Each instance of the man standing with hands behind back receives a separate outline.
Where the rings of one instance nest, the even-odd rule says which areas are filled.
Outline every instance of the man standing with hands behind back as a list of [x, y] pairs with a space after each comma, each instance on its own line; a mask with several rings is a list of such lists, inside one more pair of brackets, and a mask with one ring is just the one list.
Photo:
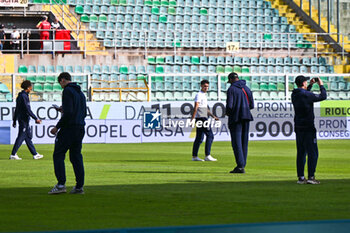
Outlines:
[[71, 82], [71, 74], [64, 72], [58, 76], [58, 81], [62, 88], [64, 88], [62, 98], [62, 107], [58, 108], [57, 110], [62, 112], [62, 116], [60, 120], [57, 124], [51, 131], [52, 134], [57, 135], [55, 141], [55, 146], [53, 156], [55, 174], [58, 182], [48, 194], [55, 194], [66, 193], [66, 189], [65, 185], [66, 181], [65, 166], [64, 162], [66, 153], [69, 149], [70, 162], [72, 163], [76, 179], [76, 184], [70, 193], [73, 194], [84, 194], [83, 186], [84, 184], [84, 171], [83, 158], [81, 152], [82, 146], [82, 142], [85, 132], [84, 125], [85, 127], [86, 107], [86, 99], [80, 87], [75, 83]]
[[231, 142], [237, 166], [229, 173], [245, 173], [245, 169], [247, 158], [248, 149], [249, 133], [249, 125], [253, 118], [250, 109], [254, 109], [254, 102], [252, 93], [246, 85], [246, 80], [239, 80], [238, 74], [233, 72], [228, 75], [228, 82], [232, 84], [227, 91], [226, 110], [226, 115], [228, 115], [228, 123], [230, 131], [231, 138]]
[[[315, 179], [315, 173], [318, 157], [318, 151], [316, 133], [316, 129], [314, 125], [314, 114], [313, 103], [327, 99], [327, 94], [324, 86], [322, 80], [318, 78], [314, 78], [310, 81], [310, 85], [306, 85], [309, 78], [301, 75], [296, 77], [295, 82], [298, 88], [294, 89], [291, 96], [295, 113], [294, 120], [296, 137], [297, 153], [297, 166], [298, 184], [319, 184], [320, 182]], [[304, 170], [306, 159], [306, 152], [308, 155], [308, 180], [305, 179], [304, 174]], [[316, 82], [320, 88], [320, 94], [315, 94], [310, 91], [312, 87]]]

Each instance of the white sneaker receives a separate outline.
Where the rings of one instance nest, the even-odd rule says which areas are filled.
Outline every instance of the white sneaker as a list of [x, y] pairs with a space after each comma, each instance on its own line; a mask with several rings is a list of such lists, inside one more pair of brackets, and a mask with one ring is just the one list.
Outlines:
[[14, 155], [10, 155], [9, 159], [12, 160], [21, 160], [23, 159], [17, 156], [19, 155], [16, 154]]
[[214, 158], [210, 155], [209, 155], [205, 157], [205, 161], [216, 161], [218, 160]]
[[65, 185], [56, 185], [47, 193], [51, 195], [52, 194], [57, 194], [66, 193], [66, 189]]
[[192, 161], [204, 161], [204, 160], [198, 157], [192, 157]]
[[37, 153], [37, 154], [33, 156], [33, 159], [37, 160], [43, 158], [44, 156], [40, 154]]

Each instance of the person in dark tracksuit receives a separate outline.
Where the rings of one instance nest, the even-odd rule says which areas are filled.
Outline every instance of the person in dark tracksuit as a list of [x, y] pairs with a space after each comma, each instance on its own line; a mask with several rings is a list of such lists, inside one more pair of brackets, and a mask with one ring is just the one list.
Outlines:
[[33, 159], [39, 159], [43, 158], [43, 155], [37, 153], [32, 141], [32, 134], [31, 129], [29, 123], [30, 117], [34, 119], [37, 124], [41, 124], [41, 120], [36, 117], [32, 111], [30, 106], [29, 95], [32, 89], [32, 83], [28, 80], [22, 81], [21, 88], [23, 89], [18, 95], [16, 101], [16, 105], [15, 112], [13, 116], [13, 127], [16, 127], [16, 120], [19, 124], [19, 129], [18, 134], [9, 159], [14, 160], [23, 160], [17, 154], [18, 150], [24, 141], [25, 141], [29, 150], [33, 156]]
[[[310, 81], [310, 85], [307, 84], [308, 77], [299, 76], [294, 80], [298, 88], [294, 89], [291, 96], [295, 113], [294, 120], [296, 137], [297, 155], [297, 166], [298, 184], [319, 184], [320, 182], [315, 179], [315, 174], [318, 157], [318, 152], [316, 130], [314, 123], [314, 114], [313, 103], [327, 99], [327, 94], [324, 86], [322, 80], [318, 78], [314, 78]], [[306, 159], [306, 153], [308, 156], [308, 180], [305, 179], [304, 174], [304, 170]], [[316, 82], [320, 88], [320, 94], [315, 94], [310, 91], [312, 87]]]
[[84, 171], [83, 158], [81, 153], [82, 145], [82, 141], [85, 134], [84, 125], [85, 127], [86, 107], [86, 99], [80, 87], [75, 83], [71, 82], [71, 77], [69, 73], [65, 72], [59, 74], [58, 81], [63, 89], [64, 87], [62, 98], [62, 106], [58, 110], [62, 112], [61, 120], [57, 124], [51, 131], [52, 134], [57, 135], [55, 141], [55, 146], [53, 156], [55, 174], [58, 182], [48, 194], [54, 194], [65, 193], [66, 189], [65, 185], [66, 181], [65, 169], [65, 165], [64, 161], [66, 152], [69, 151], [70, 160], [72, 164], [76, 179], [76, 184], [70, 193], [73, 194], [84, 194], [83, 186], [84, 184]]
[[248, 147], [249, 135], [249, 124], [253, 119], [252, 115], [250, 110], [254, 108], [254, 103], [253, 96], [251, 91], [246, 85], [246, 80], [239, 80], [238, 74], [233, 72], [228, 75], [228, 82], [232, 84], [227, 91], [226, 110], [226, 115], [228, 115], [228, 124], [230, 131], [232, 148], [234, 153], [237, 166], [229, 173], [245, 173], [245, 168], [247, 160]]

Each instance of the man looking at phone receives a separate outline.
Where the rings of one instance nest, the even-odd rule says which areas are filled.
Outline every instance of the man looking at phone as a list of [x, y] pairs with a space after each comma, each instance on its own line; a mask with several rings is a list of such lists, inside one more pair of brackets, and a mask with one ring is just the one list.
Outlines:
[[[314, 114], [313, 103], [327, 99], [327, 94], [325, 88], [321, 79], [317, 78], [313, 78], [308, 86], [307, 82], [310, 78], [302, 76], [296, 76], [295, 82], [298, 88], [294, 89], [291, 96], [294, 109], [295, 112], [294, 121], [296, 137], [297, 153], [297, 166], [298, 184], [319, 184], [320, 182], [315, 179], [315, 174], [318, 157], [318, 151], [316, 133], [316, 129], [314, 123]], [[305, 179], [304, 174], [304, 170], [306, 159], [306, 153], [308, 156], [308, 180]], [[310, 91], [312, 87], [316, 82], [320, 88], [320, 94], [315, 94]]]
[[58, 182], [48, 194], [55, 194], [66, 193], [66, 188], [65, 184], [66, 182], [65, 165], [64, 161], [66, 152], [69, 150], [70, 161], [71, 161], [76, 178], [76, 184], [70, 192], [72, 194], [84, 194], [83, 186], [85, 177], [83, 159], [81, 152], [82, 148], [82, 143], [85, 133], [86, 102], [86, 99], [79, 85], [71, 81], [71, 74], [64, 72], [58, 76], [58, 81], [63, 89], [62, 102], [62, 107], [55, 106], [57, 110], [63, 112], [60, 120], [54, 128], [52, 128], [50, 132], [55, 135], [57, 134], [55, 141], [55, 146], [53, 156], [55, 174]]

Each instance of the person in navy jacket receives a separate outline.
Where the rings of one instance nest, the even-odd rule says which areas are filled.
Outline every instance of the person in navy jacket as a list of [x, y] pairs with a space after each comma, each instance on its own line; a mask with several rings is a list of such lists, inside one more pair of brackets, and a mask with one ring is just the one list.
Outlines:
[[[291, 96], [294, 109], [295, 112], [294, 121], [296, 137], [297, 153], [297, 166], [298, 184], [319, 184], [320, 182], [315, 179], [315, 174], [318, 157], [318, 152], [316, 130], [314, 123], [314, 108], [313, 103], [327, 99], [327, 94], [324, 86], [322, 80], [318, 78], [314, 78], [310, 81], [310, 85], [307, 84], [309, 77], [299, 76], [294, 80], [298, 88], [294, 89]], [[305, 179], [304, 174], [304, 170], [306, 159], [306, 154], [308, 154], [308, 180]], [[320, 94], [315, 94], [310, 91], [312, 87], [316, 82], [320, 88]]]
[[57, 194], [66, 192], [65, 181], [66, 183], [65, 166], [64, 162], [66, 153], [69, 149], [70, 162], [72, 163], [76, 179], [76, 184], [70, 193], [73, 194], [84, 194], [83, 186], [84, 184], [84, 171], [83, 158], [81, 153], [82, 143], [85, 133], [86, 103], [86, 99], [78, 84], [71, 82], [71, 75], [65, 71], [58, 76], [58, 81], [63, 89], [64, 87], [62, 98], [62, 106], [56, 110], [63, 112], [61, 118], [55, 127], [50, 132], [55, 135], [57, 134], [55, 141], [55, 147], [53, 155], [55, 174], [58, 182], [48, 194]]
[[16, 101], [16, 105], [15, 112], [13, 116], [13, 127], [16, 128], [16, 123], [18, 120], [19, 126], [18, 134], [9, 159], [14, 160], [23, 160], [17, 154], [18, 150], [24, 141], [25, 141], [29, 150], [33, 156], [33, 159], [39, 159], [43, 158], [43, 155], [37, 153], [32, 141], [32, 132], [29, 123], [30, 118], [33, 118], [37, 124], [41, 124], [41, 120], [37, 118], [31, 109], [30, 104], [29, 98], [29, 94], [32, 90], [32, 83], [28, 80], [22, 81], [21, 88], [23, 89], [18, 95]]
[[248, 149], [249, 131], [249, 124], [253, 119], [252, 115], [250, 110], [254, 108], [254, 103], [253, 96], [251, 91], [246, 85], [246, 80], [239, 80], [238, 74], [233, 72], [228, 75], [228, 82], [232, 84], [227, 91], [226, 110], [226, 114], [228, 117], [228, 124], [230, 131], [232, 147], [233, 149], [237, 166], [229, 173], [245, 173], [245, 169], [247, 158]]

